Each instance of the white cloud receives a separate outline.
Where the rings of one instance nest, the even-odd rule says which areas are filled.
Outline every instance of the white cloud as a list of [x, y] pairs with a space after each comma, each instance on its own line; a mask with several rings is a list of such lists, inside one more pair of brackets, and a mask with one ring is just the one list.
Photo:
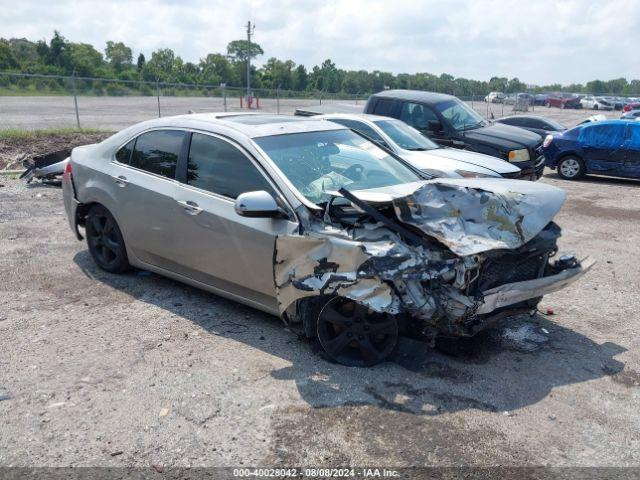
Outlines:
[[636, 60], [639, 41], [640, 2], [633, 0], [540, 0], [533, 2], [502, 0], [425, 0], [421, 1], [401, 0], [388, 1], [346, 0], [315, 1], [271, 0], [224, 1], [220, 0], [79, 2], [68, 0], [44, 3], [37, 0], [24, 0], [12, 3], [2, 0], [0, 4], [1, 35], [5, 37], [49, 38], [55, 28], [71, 40], [91, 43], [101, 50], [107, 40], [119, 40], [148, 55], [157, 48], [170, 47], [186, 61], [195, 61], [211, 52], [224, 52], [228, 41], [244, 37], [244, 26], [249, 18], [256, 23], [256, 40], [265, 50], [264, 62], [268, 57], [289, 58], [310, 68], [330, 57], [340, 68], [409, 72], [445, 73], [481, 80], [495, 75], [513, 77], [532, 83], [573, 82], [622, 77], [640, 78], [640, 63]]

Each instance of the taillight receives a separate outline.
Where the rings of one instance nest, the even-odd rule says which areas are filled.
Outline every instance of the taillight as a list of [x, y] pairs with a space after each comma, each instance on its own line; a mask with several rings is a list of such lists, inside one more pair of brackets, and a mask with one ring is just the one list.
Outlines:
[[550, 134], [546, 136], [543, 142], [543, 148], [547, 148], [551, 143], [553, 139], [553, 135]]
[[66, 165], [64, 173], [66, 174], [70, 174], [72, 173], [71, 169], [71, 165], [70, 160], [69, 160]]

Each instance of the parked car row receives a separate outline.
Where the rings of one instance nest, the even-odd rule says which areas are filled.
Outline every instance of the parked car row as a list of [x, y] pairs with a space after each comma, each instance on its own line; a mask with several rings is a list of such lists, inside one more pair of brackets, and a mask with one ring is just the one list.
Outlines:
[[[212, 113], [159, 118], [131, 126], [98, 144], [74, 148], [63, 175], [64, 202], [70, 226], [79, 240], [86, 236], [88, 249], [98, 267], [110, 273], [121, 273], [132, 267], [142, 268], [232, 299], [281, 317], [290, 327], [315, 340], [326, 358], [346, 365], [366, 366], [381, 362], [394, 353], [400, 334], [432, 341], [438, 336], [471, 336], [498, 319], [534, 311], [541, 298], [572, 283], [588, 270], [593, 262], [556, 254], [560, 228], [552, 221], [566, 198], [563, 190], [542, 183], [499, 178], [467, 178], [457, 163], [458, 178], [436, 178], [428, 172], [430, 157], [470, 164], [480, 157], [495, 169], [486, 177], [496, 177], [505, 161], [469, 152], [441, 150], [400, 120], [412, 118], [416, 126], [427, 127], [428, 112], [433, 113], [431, 129], [443, 141], [508, 151], [508, 157], [525, 164], [540, 136], [509, 125], [488, 125], [451, 96], [395, 91], [372, 97], [368, 110], [384, 109], [401, 117], [329, 115], [315, 119], [264, 114]], [[415, 168], [415, 163], [424, 162], [426, 169]]]
[[564, 108], [581, 108], [597, 110], [610, 110], [627, 111], [640, 108], [640, 99], [632, 97], [621, 97], [586, 94], [576, 94], [560, 92], [543, 94], [513, 93], [507, 94], [500, 92], [491, 92], [484, 98], [485, 102], [492, 103], [502, 103], [506, 105], [515, 105], [519, 103], [525, 102], [531, 105]]

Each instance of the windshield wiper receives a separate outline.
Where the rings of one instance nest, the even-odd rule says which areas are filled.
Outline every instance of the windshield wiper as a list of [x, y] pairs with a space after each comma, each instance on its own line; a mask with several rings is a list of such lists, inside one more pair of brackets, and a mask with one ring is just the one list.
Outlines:
[[407, 150], [412, 151], [425, 151], [430, 150], [429, 148], [425, 147], [415, 147], [411, 148], [407, 148]]

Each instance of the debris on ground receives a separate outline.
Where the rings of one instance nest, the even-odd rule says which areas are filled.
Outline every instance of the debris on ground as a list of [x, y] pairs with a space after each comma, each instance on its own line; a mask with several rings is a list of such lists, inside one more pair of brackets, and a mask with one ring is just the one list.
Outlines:
[[0, 142], [0, 170], [20, 169], [24, 160], [31, 157], [63, 149], [72, 149], [78, 146], [100, 142], [113, 134], [109, 132], [93, 133], [80, 133], [70, 133], [43, 135], [39, 135], [11, 138], [3, 138]]

